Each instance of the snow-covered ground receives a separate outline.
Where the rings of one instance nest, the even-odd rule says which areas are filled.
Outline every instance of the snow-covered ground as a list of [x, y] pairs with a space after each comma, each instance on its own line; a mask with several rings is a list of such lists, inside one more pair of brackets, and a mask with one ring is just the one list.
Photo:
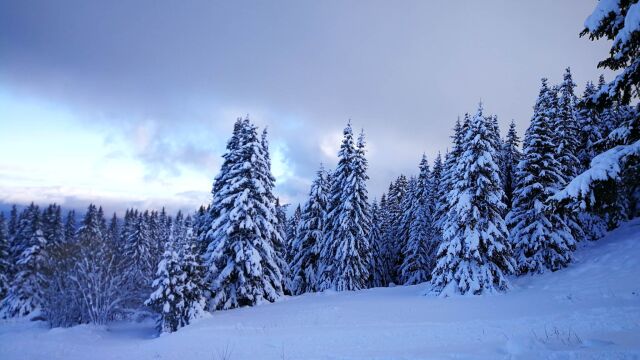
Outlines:
[[20, 320], [0, 322], [0, 359], [341, 359], [526, 358], [571, 358], [640, 359], [640, 219], [625, 225], [599, 241], [582, 245], [575, 255], [577, 261], [567, 269], [559, 272], [515, 279], [513, 291], [503, 295], [441, 298], [421, 296], [426, 285], [372, 289], [358, 292], [310, 294], [256, 307], [217, 312], [173, 334], [157, 337], [152, 323], [118, 323], [107, 327], [79, 326], [67, 329], [49, 329], [45, 323]]

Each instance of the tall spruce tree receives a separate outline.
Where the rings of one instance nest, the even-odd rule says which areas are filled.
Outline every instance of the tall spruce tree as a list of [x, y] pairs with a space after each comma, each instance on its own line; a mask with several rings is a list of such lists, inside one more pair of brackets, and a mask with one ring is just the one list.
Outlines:
[[409, 241], [411, 227], [415, 220], [418, 210], [419, 212], [418, 185], [418, 181], [415, 177], [411, 176], [408, 181], [406, 190], [400, 204], [400, 220], [397, 226], [396, 233], [397, 248], [395, 258], [395, 265], [397, 273], [397, 279], [398, 283], [405, 283], [406, 279], [404, 276], [402, 267], [405, 261], [405, 251]]
[[601, 130], [600, 117], [598, 111], [592, 107], [589, 107], [589, 103], [596, 92], [596, 88], [590, 80], [586, 85], [582, 97], [576, 106], [577, 108], [576, 118], [578, 125], [580, 136], [579, 138], [580, 142], [577, 156], [580, 163], [580, 172], [588, 169], [591, 161], [596, 154], [595, 144], [604, 137]]
[[149, 295], [154, 276], [157, 260], [154, 256], [154, 246], [150, 226], [150, 215], [148, 211], [143, 212], [133, 211], [130, 214], [129, 223], [122, 235], [126, 236], [124, 247], [124, 256], [126, 270], [130, 282], [130, 286], [137, 294], [136, 299], [136, 303], [141, 304]]
[[65, 237], [65, 241], [69, 243], [74, 242], [75, 242], [77, 229], [76, 226], [76, 221], [75, 212], [74, 210], [70, 210], [69, 212], [68, 210], [65, 220], [64, 229]]
[[508, 212], [511, 209], [513, 201], [513, 194], [515, 186], [515, 173], [522, 154], [519, 148], [520, 140], [516, 131], [515, 122], [512, 120], [510, 124], [508, 132], [505, 139], [502, 143], [501, 156], [501, 176], [505, 197], [505, 204]]
[[271, 160], [269, 152], [268, 132], [266, 128], [262, 132], [260, 142], [263, 156], [259, 164], [258, 173], [263, 184], [265, 192], [265, 204], [268, 208], [266, 212], [267, 216], [265, 218], [269, 223], [258, 224], [265, 228], [260, 230], [263, 234], [270, 234], [273, 247], [275, 251], [273, 256], [280, 270], [282, 278], [282, 287], [285, 294], [290, 294], [290, 276], [289, 265], [287, 261], [287, 249], [285, 229], [286, 225], [286, 215], [283, 219], [284, 212], [279, 212], [279, 201], [274, 194], [275, 182], [276, 180], [271, 171]]
[[[560, 176], [559, 182], [556, 187], [558, 189], [562, 188], [570, 181], [577, 176], [580, 168], [580, 163], [577, 157], [580, 144], [579, 130], [576, 115], [576, 104], [577, 100], [574, 94], [575, 85], [569, 68], [566, 68], [562, 83], [558, 89], [558, 94], [557, 101], [554, 105], [555, 112], [553, 122], [553, 141], [556, 145], [556, 158], [560, 166], [558, 173]], [[564, 220], [571, 230], [573, 236], [576, 241], [580, 241], [585, 237], [584, 232], [578, 218], [576, 209], [567, 208], [561, 210], [563, 214]]]
[[399, 267], [401, 263], [401, 257], [403, 233], [403, 199], [404, 201], [408, 190], [409, 183], [405, 175], [400, 175], [389, 187], [386, 200], [386, 207], [385, 211], [387, 215], [387, 223], [386, 230], [383, 235], [385, 239], [385, 246], [382, 250], [385, 255], [388, 266], [388, 270], [392, 281], [396, 283], [401, 283], [399, 271]]
[[10, 258], [9, 237], [5, 221], [4, 213], [0, 213], [0, 301], [5, 297], [9, 289], [11, 276], [10, 272], [11, 268]]
[[18, 224], [11, 251], [15, 264], [15, 273], [7, 295], [0, 306], [4, 317], [25, 316], [42, 306], [43, 290], [46, 284], [45, 278], [47, 259], [46, 249], [47, 245], [42, 229], [42, 220], [39, 208], [33, 203], [24, 210], [19, 217]]
[[343, 131], [344, 136], [339, 153], [339, 161], [333, 176], [332, 185], [329, 202], [329, 211], [327, 220], [330, 224], [330, 230], [326, 235], [326, 239], [320, 249], [320, 272], [318, 286], [318, 290], [333, 289], [339, 291], [364, 289], [369, 285], [370, 251], [368, 240], [368, 235], [370, 227], [370, 214], [366, 184], [368, 178], [366, 174], [367, 162], [364, 156], [364, 135], [359, 136], [357, 147], [354, 143], [352, 128], [350, 122]]
[[480, 106], [477, 113], [468, 123], [463, 140], [464, 148], [450, 178], [452, 190], [449, 194], [449, 209], [444, 226], [444, 238], [438, 250], [436, 266], [432, 275], [432, 292], [439, 295], [460, 294], [479, 294], [503, 291], [510, 287], [506, 276], [515, 272], [515, 264], [512, 258], [507, 229], [501, 214], [504, 210], [503, 193], [498, 167], [494, 160], [498, 151], [493, 147], [491, 129], [491, 119], [484, 117]]
[[525, 134], [523, 153], [518, 169], [513, 207], [507, 218], [511, 230], [510, 239], [513, 245], [519, 273], [541, 273], [547, 270], [555, 271], [566, 266], [572, 259], [571, 253], [575, 246], [575, 240], [563, 216], [554, 211], [547, 206], [547, 199], [556, 192], [558, 184], [562, 182], [562, 166], [556, 159], [557, 154], [553, 127], [555, 126], [552, 109], [553, 96], [548, 87], [546, 79], [542, 79], [542, 86], [534, 108], [534, 114], [530, 125]]
[[305, 205], [300, 220], [296, 238], [292, 244], [292, 249], [293, 257], [291, 262], [292, 284], [292, 292], [297, 295], [309, 292], [313, 292], [317, 291], [319, 260], [319, 248], [325, 240], [325, 235], [324, 231], [327, 212], [326, 175], [324, 170], [321, 166], [317, 173], [310, 190], [308, 200]]
[[[383, 193], [380, 199], [378, 214], [376, 219], [372, 219], [372, 227], [378, 224], [379, 230], [379, 238], [376, 244], [372, 244], [372, 257], [375, 257], [375, 262], [371, 267], [375, 267], [375, 271], [372, 285], [377, 287], [386, 286], [393, 282], [392, 274], [394, 266], [390, 252], [389, 240], [391, 240], [392, 228], [393, 223], [389, 211], [389, 204], [387, 200], [387, 194]], [[370, 239], [375, 239], [374, 234], [370, 234]], [[372, 213], [375, 211], [372, 208]]]
[[180, 251], [181, 264], [185, 279], [183, 295], [185, 303], [184, 312], [183, 316], [187, 324], [199, 317], [204, 313], [206, 297], [206, 289], [204, 281], [204, 267], [202, 262], [202, 258], [199, 253], [199, 241], [194, 230], [194, 220], [188, 215], [183, 224], [185, 238]]
[[384, 256], [381, 249], [384, 247], [382, 233], [383, 217], [381, 209], [376, 200], [374, 200], [371, 207], [371, 227], [369, 235], [369, 242], [371, 249], [370, 271], [369, 269], [371, 287], [380, 287], [387, 286], [390, 281], [388, 275], [387, 264], [384, 260]]
[[287, 253], [287, 259], [290, 265], [295, 255], [295, 252], [293, 246], [294, 243], [298, 237], [298, 232], [301, 221], [302, 215], [302, 210], [300, 205], [298, 204], [295, 209], [292, 216], [287, 220], [286, 233], [286, 240], [288, 252]]
[[411, 285], [421, 283], [427, 281], [431, 278], [431, 272], [434, 267], [434, 255], [437, 238], [437, 232], [433, 219], [433, 213], [434, 211], [431, 194], [432, 188], [432, 178], [427, 159], [424, 154], [419, 165], [420, 173], [413, 191], [413, 200], [408, 211], [410, 219], [409, 225], [408, 240], [403, 249], [403, 261], [400, 271], [402, 280], [404, 284]]
[[130, 296], [136, 296], [136, 301], [140, 301], [136, 294], [132, 293], [134, 287], [128, 283], [127, 274], [120, 271], [115, 253], [113, 244], [107, 238], [106, 221], [102, 210], [91, 204], [88, 208], [80, 227], [77, 232], [77, 240], [79, 249], [72, 277], [79, 304], [82, 321], [97, 324], [104, 324], [114, 319], [117, 314], [123, 315], [124, 305], [131, 302]]
[[[452, 136], [452, 147], [450, 151], [445, 154], [445, 158], [442, 173], [441, 188], [439, 189], [438, 196], [442, 200], [436, 210], [436, 224], [442, 233], [444, 230], [444, 223], [449, 211], [449, 202], [447, 201], [449, 194], [453, 189], [454, 178], [456, 165], [463, 151], [463, 145], [464, 129], [463, 125], [458, 118], [453, 129], [454, 133]], [[465, 114], [464, 120], [464, 124], [468, 124], [469, 120], [468, 114]]]
[[181, 266], [178, 253], [175, 249], [173, 236], [165, 243], [165, 250], [159, 263], [155, 279], [152, 285], [155, 290], [151, 294], [144, 304], [150, 306], [160, 314], [157, 323], [157, 328], [160, 333], [167, 333], [174, 332], [188, 323], [184, 316], [185, 312], [185, 303], [184, 294], [186, 277]]
[[213, 221], [205, 261], [208, 282], [212, 295], [209, 304], [210, 309], [226, 309], [249, 305], [253, 305], [266, 301], [272, 302], [283, 295], [283, 280], [278, 256], [274, 248], [274, 239], [280, 238], [275, 227], [276, 220], [275, 205], [271, 200], [269, 192], [269, 184], [265, 182], [269, 176], [263, 145], [258, 137], [256, 127], [247, 118], [241, 122], [239, 128], [234, 129], [234, 134], [229, 143], [236, 143], [228, 148], [229, 152], [225, 156], [225, 162], [217, 179], [224, 179], [223, 185], [214, 191], [212, 206]]
[[[640, 176], [640, 105], [636, 104], [635, 109], [627, 106], [629, 116], [608, 126], [612, 131], [604, 131], [605, 137], [598, 146], [598, 155], [593, 158], [588, 169], [574, 179], [562, 190], [555, 195], [552, 202], [562, 207], [572, 204], [582, 210], [597, 211], [604, 214], [608, 218], [610, 228], [617, 226], [619, 222], [635, 216], [640, 200], [640, 186], [637, 180]], [[608, 1], [600, 1], [585, 22], [585, 28], [581, 35], [588, 34], [591, 40], [604, 38], [613, 41], [608, 57], [599, 63], [598, 67], [607, 68], [618, 72], [612, 81], [606, 85], [602, 77], [600, 89], [592, 97], [590, 105], [602, 109], [612, 104], [627, 105], [640, 99], [640, 26], [637, 20], [640, 10], [638, 0], [612, 2]], [[600, 120], [604, 124], [608, 123], [603, 113]]]

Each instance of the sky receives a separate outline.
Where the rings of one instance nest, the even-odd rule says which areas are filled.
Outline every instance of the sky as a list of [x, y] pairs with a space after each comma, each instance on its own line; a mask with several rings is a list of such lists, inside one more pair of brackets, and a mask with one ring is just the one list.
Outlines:
[[396, 176], [415, 174], [423, 152], [432, 161], [438, 151], [446, 152], [455, 118], [476, 110], [481, 100], [487, 113], [497, 114], [503, 133], [513, 118], [521, 135], [529, 122], [542, 76], [559, 83], [566, 66], [570, 66], [580, 92], [587, 80], [595, 80], [603, 72], [595, 65], [608, 54], [607, 42], [593, 42], [578, 35], [597, 0], [379, 1], [297, 1], [81, 1], [0, 1], [0, 205], [56, 202], [70, 208], [82, 208], [92, 201], [118, 213], [127, 207], [193, 210], [210, 201], [211, 184], [220, 167], [222, 154], [236, 118], [248, 115], [260, 128], [268, 127], [277, 193], [285, 203], [303, 202], [318, 166], [335, 167], [342, 130], [348, 121], [366, 132], [370, 198], [378, 198]]

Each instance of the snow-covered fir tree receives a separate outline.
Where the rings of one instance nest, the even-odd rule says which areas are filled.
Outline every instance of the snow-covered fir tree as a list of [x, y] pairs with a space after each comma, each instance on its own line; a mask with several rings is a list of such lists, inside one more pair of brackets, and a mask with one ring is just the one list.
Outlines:
[[441, 229], [439, 225], [439, 217], [444, 207], [446, 196], [443, 176], [444, 168], [441, 153], [437, 153], [431, 173], [431, 180], [430, 201], [433, 208], [433, 221], [439, 236], [441, 235]]
[[131, 211], [127, 220], [126, 218], [123, 234], [125, 237], [123, 254], [127, 275], [132, 289], [136, 289], [138, 302], [140, 303], [147, 298], [151, 290], [151, 284], [154, 278], [155, 269], [157, 264], [157, 258], [154, 257], [154, 240], [151, 236], [150, 221], [150, 215], [148, 211], [143, 212]]
[[[556, 159], [561, 166], [558, 170], [559, 182], [555, 188], [559, 189], [563, 187], [578, 174], [580, 167], [580, 163], [577, 157], [580, 141], [578, 123], [576, 117], [576, 98], [574, 94], [574, 85], [569, 67], [565, 71], [562, 84], [558, 88], [558, 96], [552, 107], [554, 109], [553, 118], [553, 141], [556, 146]], [[576, 241], [582, 240], [585, 236], [576, 211], [573, 209], [562, 209], [564, 221], [571, 230], [573, 236]]]
[[275, 252], [273, 256], [280, 270], [282, 278], [282, 287], [285, 294], [290, 294], [290, 278], [289, 265], [286, 260], [287, 254], [286, 238], [284, 236], [286, 224], [286, 217], [283, 219], [284, 223], [280, 223], [280, 219], [278, 211], [279, 201], [274, 194], [275, 182], [276, 181], [271, 171], [271, 160], [269, 152], [268, 132], [266, 128], [262, 132], [260, 142], [263, 156], [258, 163], [258, 169], [259, 179], [264, 185], [265, 194], [264, 194], [266, 210], [265, 223], [260, 225], [264, 228], [259, 231], [264, 234], [270, 234], [273, 247]]
[[0, 301], [5, 297], [9, 289], [11, 276], [10, 272], [11, 268], [10, 258], [9, 237], [6, 225], [4, 214], [0, 212]]
[[320, 248], [320, 258], [318, 290], [333, 289], [339, 291], [364, 289], [369, 286], [370, 250], [368, 235], [370, 227], [370, 212], [366, 187], [367, 175], [367, 163], [364, 152], [364, 134], [360, 135], [356, 146], [354, 142], [352, 129], [350, 122], [343, 131], [344, 136], [339, 153], [339, 162], [333, 174], [332, 186], [330, 194], [327, 221], [330, 225], [330, 230], [326, 234], [325, 240]]
[[[374, 231], [373, 227], [377, 224], [379, 234], [377, 235], [379, 238], [376, 244], [371, 244], [372, 248], [372, 257], [376, 256], [374, 264], [370, 265], [375, 268], [375, 273], [370, 275], [373, 277], [371, 285], [376, 287], [387, 286], [393, 282], [392, 273], [394, 267], [393, 265], [388, 242], [391, 237], [393, 223], [390, 215], [388, 202], [386, 193], [383, 193], [378, 204], [378, 213], [376, 221], [372, 218], [372, 232]], [[373, 232], [369, 239], [375, 239]], [[374, 211], [372, 207], [372, 217]]]
[[0, 306], [4, 317], [24, 316], [41, 307], [44, 288], [46, 284], [45, 277], [47, 258], [46, 250], [47, 246], [42, 229], [42, 221], [39, 207], [33, 204], [23, 211], [19, 218], [18, 224], [11, 251], [15, 266], [15, 274], [13, 278], [7, 295]]
[[382, 217], [383, 219], [381, 208], [376, 200], [374, 200], [371, 207], [371, 227], [369, 235], [369, 242], [371, 249], [370, 271], [369, 269], [370, 277], [371, 287], [380, 287], [387, 286], [390, 281], [387, 268], [387, 264], [384, 260], [384, 254], [382, 253], [383, 243], [382, 231], [381, 229], [383, 224]]
[[184, 294], [186, 277], [181, 266], [178, 253], [174, 248], [174, 240], [172, 236], [166, 243], [164, 252], [156, 273], [156, 277], [152, 284], [154, 289], [149, 298], [145, 301], [145, 305], [150, 306], [160, 314], [157, 324], [157, 328], [160, 333], [167, 333], [174, 332], [187, 324], [184, 317], [185, 311], [185, 305]]
[[120, 227], [119, 220], [116, 213], [114, 212], [109, 222], [108, 230], [107, 235], [108, 240], [117, 248], [120, 244]]
[[9, 219], [7, 224], [7, 228], [9, 239], [13, 239], [15, 236], [17, 232], [19, 221], [17, 206], [14, 204], [11, 208], [9, 215]]
[[596, 154], [595, 144], [604, 137], [601, 131], [600, 117], [598, 112], [595, 108], [588, 106], [591, 99], [596, 93], [596, 89], [593, 83], [588, 81], [581, 99], [576, 105], [577, 109], [576, 115], [580, 136], [579, 138], [580, 142], [577, 156], [580, 163], [580, 173], [589, 167], [591, 161]]
[[515, 174], [517, 170], [517, 166], [521, 158], [520, 143], [520, 139], [517, 134], [515, 123], [512, 119], [505, 139], [502, 143], [501, 156], [501, 178], [505, 195], [505, 203], [507, 210], [511, 209], [513, 201], [513, 194], [515, 186]]
[[75, 212], [74, 210], [70, 210], [69, 212], [68, 210], [66, 217], [65, 216], [64, 231], [65, 241], [70, 243], [75, 241], [77, 228], [76, 223], [76, 217]]
[[283, 279], [277, 254], [274, 249], [274, 239], [280, 238], [274, 225], [276, 221], [275, 206], [268, 193], [270, 184], [265, 182], [269, 175], [262, 143], [258, 137], [256, 127], [246, 118], [240, 124], [229, 143], [235, 142], [234, 146], [229, 146], [221, 172], [216, 179], [225, 179], [223, 186], [218, 189], [214, 182], [214, 197], [212, 203], [213, 218], [208, 247], [205, 256], [206, 276], [212, 296], [209, 303], [210, 309], [227, 309], [242, 306], [253, 305], [266, 301], [272, 302], [283, 295]]
[[203, 204], [198, 210], [194, 216], [194, 230], [197, 241], [199, 254], [203, 255], [205, 253], [207, 244], [206, 237], [208, 231], [212, 223], [210, 211], [210, 204], [206, 208]]
[[[629, 113], [620, 121], [613, 121], [603, 133], [607, 137], [602, 140], [597, 149], [598, 155], [593, 158], [588, 169], [574, 179], [562, 190], [554, 195], [553, 202], [563, 207], [573, 205], [583, 210], [597, 211], [608, 217], [609, 227], [615, 227], [623, 220], [636, 216], [640, 194], [637, 180], [640, 176], [640, 108], [637, 103], [635, 109], [627, 106], [624, 112]], [[603, 77], [597, 93], [592, 96], [590, 105], [601, 109], [616, 104], [626, 106], [640, 99], [640, 24], [637, 20], [640, 15], [640, 3], [636, 0], [630, 1], [600, 1], [585, 22], [585, 28], [581, 35], [588, 35], [593, 40], [604, 38], [613, 41], [608, 57], [600, 62], [597, 66], [618, 71], [613, 81], [605, 85]], [[603, 111], [600, 121], [605, 124], [609, 123]]]
[[287, 220], [286, 233], [286, 240], [288, 252], [287, 253], [287, 259], [290, 265], [295, 255], [295, 251], [293, 249], [293, 244], [298, 236], [298, 229], [300, 225], [302, 214], [302, 210], [300, 205], [297, 205], [294, 211], [292, 216]]
[[402, 240], [403, 218], [403, 210], [402, 203], [406, 196], [409, 184], [406, 176], [400, 175], [395, 181], [390, 184], [387, 194], [385, 204], [383, 211], [385, 214], [385, 224], [382, 235], [384, 239], [384, 246], [381, 250], [387, 264], [387, 271], [392, 282], [401, 283], [399, 276], [399, 266], [401, 263]]
[[432, 292], [439, 295], [460, 294], [479, 294], [503, 291], [510, 287], [506, 276], [515, 271], [507, 229], [501, 214], [504, 210], [502, 185], [500, 180], [499, 169], [494, 159], [499, 150], [494, 148], [491, 139], [491, 120], [483, 116], [481, 105], [477, 113], [469, 122], [464, 135], [464, 149], [450, 177], [452, 190], [449, 194], [449, 211], [445, 219], [443, 240], [438, 250], [436, 266], [432, 275]]
[[310, 190], [308, 199], [302, 212], [296, 237], [291, 246], [293, 257], [290, 265], [292, 277], [292, 292], [297, 295], [309, 292], [313, 292], [317, 291], [319, 256], [319, 247], [325, 240], [325, 235], [324, 231], [325, 225], [327, 205], [326, 183], [326, 175], [322, 165], [317, 173]]
[[[438, 198], [442, 200], [436, 209], [435, 214], [436, 224], [440, 231], [444, 232], [444, 223], [450, 208], [449, 210], [448, 194], [452, 191], [454, 182], [452, 178], [454, 174], [457, 163], [462, 153], [463, 147], [462, 140], [463, 142], [464, 132], [463, 125], [458, 118], [453, 129], [454, 133], [452, 136], [452, 147], [450, 151], [445, 154], [445, 158], [443, 166], [441, 181], [441, 186], [438, 192]], [[465, 118], [464, 124], [468, 124], [469, 120], [468, 114], [465, 114]]]
[[115, 255], [114, 248], [104, 232], [106, 221], [101, 210], [91, 204], [88, 208], [77, 234], [77, 240], [79, 248], [78, 254], [71, 278], [79, 301], [81, 321], [96, 324], [104, 324], [114, 319], [117, 314], [122, 313], [125, 304], [130, 303], [132, 297], [138, 299], [138, 294], [131, 291], [137, 288], [127, 280], [128, 274], [121, 271]]
[[410, 215], [408, 239], [403, 249], [403, 262], [400, 269], [401, 279], [404, 284], [411, 285], [421, 283], [427, 281], [431, 278], [431, 273], [434, 267], [435, 246], [437, 245], [437, 231], [433, 219], [433, 214], [434, 210], [431, 198], [432, 182], [432, 178], [427, 159], [424, 154], [419, 165], [420, 173], [413, 190], [412, 202], [409, 209], [405, 210]]
[[408, 181], [406, 189], [400, 205], [401, 215], [396, 230], [396, 243], [397, 248], [395, 251], [395, 265], [397, 273], [397, 281], [401, 284], [405, 282], [406, 278], [404, 277], [402, 267], [404, 263], [405, 252], [410, 235], [410, 230], [416, 216], [418, 210], [418, 188], [418, 181], [415, 177], [411, 176]]
[[522, 158], [518, 166], [513, 206], [507, 218], [510, 230], [510, 240], [513, 246], [519, 273], [541, 273], [547, 270], [555, 271], [564, 267], [571, 261], [575, 242], [570, 229], [562, 216], [547, 206], [547, 199], [554, 194], [562, 180], [561, 165], [556, 159], [557, 154], [554, 139], [553, 98], [546, 80], [542, 78], [542, 86], [534, 108], [534, 114], [530, 125], [525, 134]]
[[59, 246], [64, 242], [65, 238], [63, 221], [60, 206], [56, 204], [51, 204], [43, 211], [42, 218], [42, 229], [48, 245], [52, 247]]
[[187, 324], [199, 317], [204, 313], [206, 297], [206, 289], [204, 281], [204, 267], [202, 264], [202, 258], [199, 253], [199, 241], [194, 231], [194, 220], [188, 215], [183, 224], [185, 238], [182, 244], [180, 253], [181, 265], [185, 278], [183, 296], [185, 303], [183, 316]]

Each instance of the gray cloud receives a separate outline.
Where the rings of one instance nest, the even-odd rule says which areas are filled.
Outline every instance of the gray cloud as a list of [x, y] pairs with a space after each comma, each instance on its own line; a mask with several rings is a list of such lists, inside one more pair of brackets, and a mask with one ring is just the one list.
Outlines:
[[254, 120], [269, 127], [272, 143], [287, 143], [287, 159], [296, 174], [277, 190], [297, 202], [307, 193], [305, 187], [320, 162], [334, 166], [325, 148], [350, 117], [355, 127], [364, 127], [368, 136], [372, 198], [385, 189], [389, 181], [399, 173], [414, 172], [423, 151], [431, 158], [448, 147], [450, 130], [457, 116], [474, 109], [481, 98], [489, 112], [498, 114], [503, 129], [513, 117], [522, 132], [528, 121], [542, 75], [559, 82], [564, 66], [571, 66], [577, 82], [597, 78], [596, 62], [606, 55], [606, 45], [578, 38], [582, 23], [596, 1], [570, 0], [560, 2], [552, 0], [521, 2], [489, 1], [434, 2], [420, 1], [277, 1], [99, 2], [66, 0], [61, 2], [35, 1], [8, 1], [0, 3], [0, 83], [15, 92], [59, 102], [72, 108], [86, 124], [126, 138], [153, 177], [176, 174], [185, 165], [214, 176], [235, 117], [249, 113]]

